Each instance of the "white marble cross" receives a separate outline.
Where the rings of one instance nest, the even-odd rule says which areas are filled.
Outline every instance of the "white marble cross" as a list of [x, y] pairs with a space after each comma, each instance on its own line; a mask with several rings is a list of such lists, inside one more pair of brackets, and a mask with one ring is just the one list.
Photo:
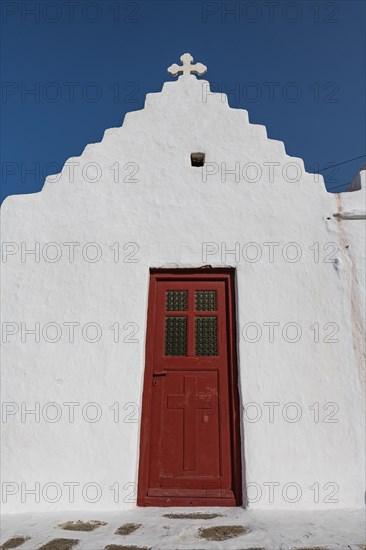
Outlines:
[[180, 73], [183, 73], [184, 76], [192, 74], [203, 75], [207, 71], [207, 67], [201, 63], [197, 63], [194, 65], [192, 65], [193, 57], [188, 53], [184, 53], [180, 58], [183, 64], [182, 66], [175, 64], [171, 65], [167, 70], [171, 75], [176, 76]]

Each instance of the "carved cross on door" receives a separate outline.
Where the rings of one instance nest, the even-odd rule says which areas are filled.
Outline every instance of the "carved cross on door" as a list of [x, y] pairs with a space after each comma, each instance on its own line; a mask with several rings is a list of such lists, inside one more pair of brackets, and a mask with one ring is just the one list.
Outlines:
[[184, 414], [183, 421], [184, 425], [183, 430], [183, 447], [184, 451], [183, 462], [183, 468], [187, 471], [192, 471], [196, 470], [196, 444], [197, 440], [196, 425], [196, 409], [213, 409], [213, 398], [216, 395], [207, 394], [209, 395], [197, 394], [197, 376], [184, 376], [184, 394], [173, 395], [175, 394], [168, 395], [168, 401], [167, 405], [169, 409], [184, 409]]

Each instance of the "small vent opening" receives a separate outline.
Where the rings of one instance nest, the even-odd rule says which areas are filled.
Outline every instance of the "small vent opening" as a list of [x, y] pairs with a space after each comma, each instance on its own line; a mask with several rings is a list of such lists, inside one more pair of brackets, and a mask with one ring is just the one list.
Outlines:
[[200, 152], [194, 152], [196, 153], [191, 153], [191, 166], [198, 167], [200, 167], [204, 165], [205, 158], [205, 154]]

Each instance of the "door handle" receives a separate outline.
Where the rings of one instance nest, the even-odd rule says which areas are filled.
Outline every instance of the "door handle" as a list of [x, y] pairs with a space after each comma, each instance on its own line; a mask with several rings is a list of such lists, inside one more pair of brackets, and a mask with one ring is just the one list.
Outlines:
[[153, 376], [165, 376], [167, 373], [167, 371], [160, 371], [156, 372], [153, 372]]

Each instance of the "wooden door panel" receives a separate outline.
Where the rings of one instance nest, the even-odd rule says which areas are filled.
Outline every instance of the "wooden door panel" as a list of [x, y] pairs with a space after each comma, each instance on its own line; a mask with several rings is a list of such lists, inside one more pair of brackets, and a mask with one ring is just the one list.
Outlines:
[[218, 399], [218, 379], [217, 372], [193, 371], [187, 371], [183, 373], [170, 371], [161, 383], [161, 391], [158, 386], [154, 386], [154, 393], [163, 392], [163, 405], [161, 413], [162, 418], [161, 429], [163, 436], [162, 440], [159, 478], [160, 486], [168, 486], [172, 478], [187, 487], [192, 480], [202, 476], [219, 478], [220, 474], [219, 417], [217, 403]]
[[232, 405], [237, 406], [238, 401], [233, 346], [234, 326], [232, 316], [232, 280], [227, 277], [205, 277], [201, 274], [193, 276], [152, 277], [150, 286], [146, 362], [141, 433], [138, 505], [235, 505], [240, 499], [238, 492], [238, 481], [240, 477], [240, 455], [235, 447], [238, 443], [239, 429], [238, 418]]

